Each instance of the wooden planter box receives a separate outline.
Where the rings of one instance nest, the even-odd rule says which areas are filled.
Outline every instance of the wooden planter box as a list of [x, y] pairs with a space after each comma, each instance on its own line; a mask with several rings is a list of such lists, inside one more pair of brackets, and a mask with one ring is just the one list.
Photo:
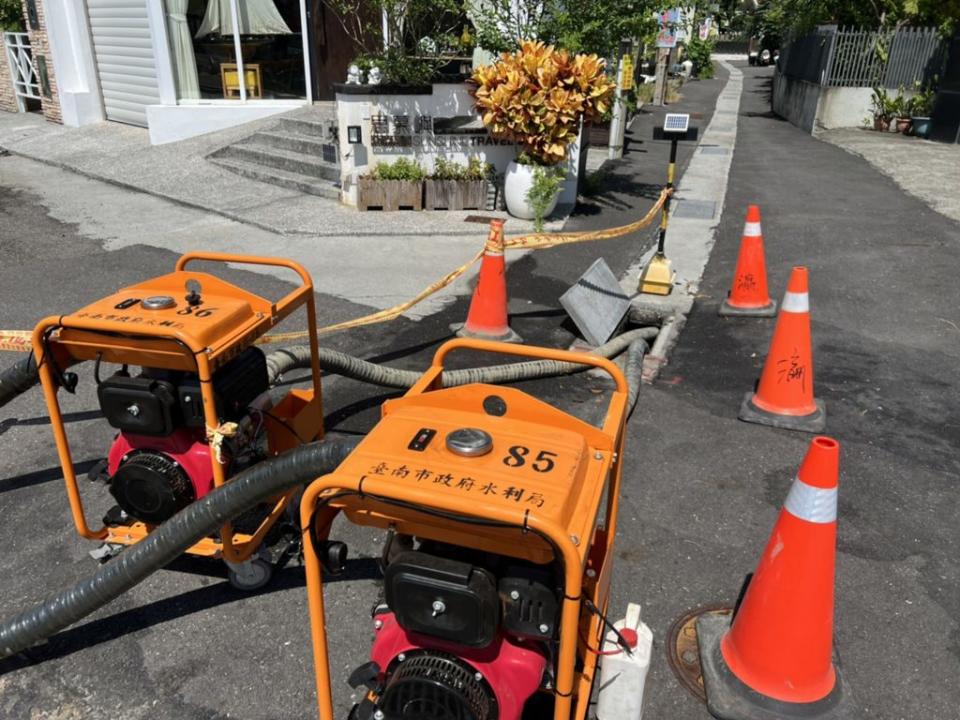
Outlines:
[[365, 211], [375, 207], [386, 211], [394, 211], [404, 209], [423, 210], [423, 183], [418, 181], [386, 180], [376, 180], [369, 178], [360, 178], [358, 182], [358, 210]]
[[487, 180], [425, 180], [425, 205], [427, 210], [486, 210], [487, 196]]

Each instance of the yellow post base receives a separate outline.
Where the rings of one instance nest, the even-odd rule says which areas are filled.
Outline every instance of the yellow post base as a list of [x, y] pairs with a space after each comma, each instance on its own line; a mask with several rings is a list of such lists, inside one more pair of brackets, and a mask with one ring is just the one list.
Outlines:
[[662, 295], [668, 295], [672, 291], [675, 274], [672, 269], [670, 260], [663, 255], [658, 253], [653, 256], [640, 275], [638, 289], [639, 293]]

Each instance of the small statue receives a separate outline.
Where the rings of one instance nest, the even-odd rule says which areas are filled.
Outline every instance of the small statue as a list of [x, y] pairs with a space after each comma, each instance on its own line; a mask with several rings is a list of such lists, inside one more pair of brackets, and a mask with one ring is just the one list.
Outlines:
[[361, 72], [358, 65], [354, 63], [349, 66], [348, 69], [346, 84], [356, 84], [354, 85], [362, 84]]
[[368, 77], [368, 85], [377, 85], [381, 84], [382, 80], [381, 72], [378, 66], [374, 66], [369, 70]]

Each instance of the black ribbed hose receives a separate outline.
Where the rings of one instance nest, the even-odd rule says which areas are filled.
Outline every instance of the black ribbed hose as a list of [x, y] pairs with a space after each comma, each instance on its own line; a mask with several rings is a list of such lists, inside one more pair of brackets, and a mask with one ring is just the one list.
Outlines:
[[4, 406], [17, 397], [31, 388], [39, 382], [39, 376], [33, 352], [27, 356], [0, 372], [0, 407]]
[[49, 598], [41, 604], [0, 624], [0, 659], [13, 655], [62, 630], [115, 599], [182, 554], [196, 542], [216, 531], [230, 520], [266, 500], [335, 470], [358, 443], [360, 438], [336, 438], [303, 445], [248, 469], [175, 515], [138, 543], [126, 549], [91, 576], [73, 587]]

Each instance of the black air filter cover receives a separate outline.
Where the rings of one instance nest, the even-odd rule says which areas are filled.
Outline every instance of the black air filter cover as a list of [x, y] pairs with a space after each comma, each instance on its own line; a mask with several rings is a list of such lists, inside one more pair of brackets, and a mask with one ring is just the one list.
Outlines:
[[190, 480], [178, 463], [161, 453], [145, 450], [132, 453], [120, 466], [110, 481], [110, 490], [120, 507], [133, 517], [148, 524], [160, 524], [195, 500], [195, 490]]
[[499, 714], [496, 696], [487, 681], [478, 675], [472, 667], [453, 655], [432, 651], [423, 651], [409, 654], [392, 672], [383, 695], [382, 707], [386, 720], [496, 720]]
[[388, 567], [385, 574], [386, 603], [395, 614], [398, 622], [405, 630], [439, 638], [470, 647], [484, 647], [494, 640], [499, 622], [499, 602], [495, 579], [488, 571], [470, 564], [439, 557], [416, 551], [400, 553]]

